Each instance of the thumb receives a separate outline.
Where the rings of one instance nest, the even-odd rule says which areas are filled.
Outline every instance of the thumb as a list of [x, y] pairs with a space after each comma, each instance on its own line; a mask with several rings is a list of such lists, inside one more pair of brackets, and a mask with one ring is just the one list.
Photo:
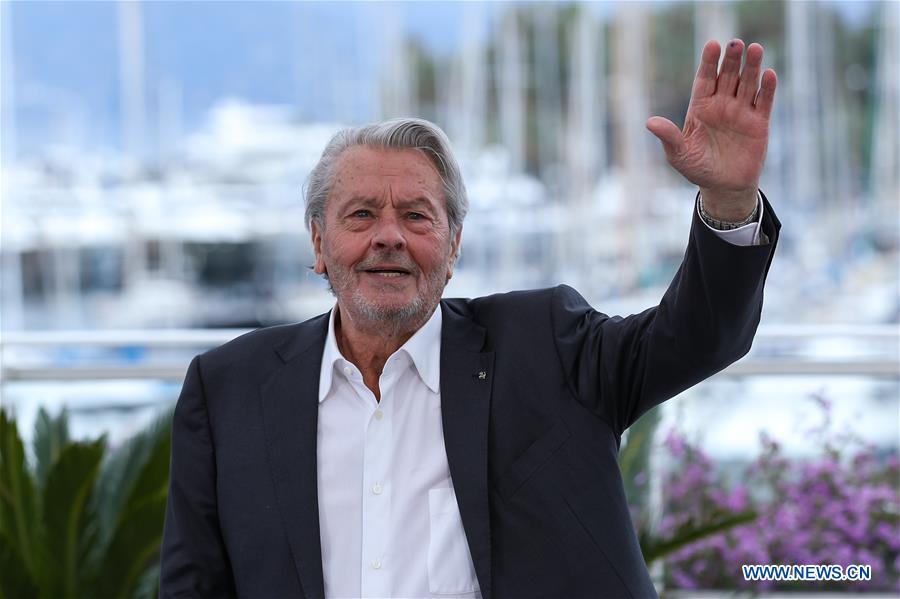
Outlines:
[[663, 117], [653, 116], [647, 120], [645, 125], [648, 130], [660, 140], [662, 144], [667, 157], [670, 162], [675, 161], [682, 151], [684, 146], [684, 139], [680, 129], [671, 121]]

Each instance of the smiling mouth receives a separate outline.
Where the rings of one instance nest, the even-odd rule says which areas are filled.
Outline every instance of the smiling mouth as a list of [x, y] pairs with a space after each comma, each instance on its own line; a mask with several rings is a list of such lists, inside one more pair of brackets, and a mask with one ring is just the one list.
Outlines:
[[390, 278], [406, 276], [410, 274], [409, 272], [403, 270], [389, 269], [370, 269], [363, 271], [368, 273], [384, 277]]

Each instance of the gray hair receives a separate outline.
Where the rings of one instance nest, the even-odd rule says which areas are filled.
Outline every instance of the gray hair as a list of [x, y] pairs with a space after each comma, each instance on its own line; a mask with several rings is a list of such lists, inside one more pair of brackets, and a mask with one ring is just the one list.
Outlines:
[[333, 167], [338, 157], [347, 149], [354, 146], [365, 146], [388, 149], [412, 149], [421, 151], [433, 163], [442, 179], [451, 237], [462, 228], [463, 221], [468, 211], [468, 198], [458, 163], [453, 155], [447, 135], [436, 125], [424, 119], [410, 118], [399, 118], [378, 123], [344, 129], [336, 133], [327, 144], [319, 160], [310, 173], [305, 190], [306, 209], [305, 218], [307, 229], [314, 221], [321, 229], [324, 225], [325, 205], [334, 178]]

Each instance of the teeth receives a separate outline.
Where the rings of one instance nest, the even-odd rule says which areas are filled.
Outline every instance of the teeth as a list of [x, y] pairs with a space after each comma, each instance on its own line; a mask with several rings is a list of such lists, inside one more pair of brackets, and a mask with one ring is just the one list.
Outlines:
[[375, 271], [374, 274], [377, 274], [382, 276], [393, 277], [397, 277], [402, 276], [406, 273], [397, 272], [385, 271]]

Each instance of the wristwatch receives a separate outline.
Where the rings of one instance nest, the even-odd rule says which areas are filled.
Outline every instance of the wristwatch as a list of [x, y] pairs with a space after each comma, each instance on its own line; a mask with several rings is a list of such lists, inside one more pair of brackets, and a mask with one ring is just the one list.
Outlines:
[[722, 221], [712, 217], [704, 211], [702, 197], [698, 193], [699, 199], [699, 212], [702, 219], [711, 227], [715, 229], [724, 231], [736, 229], [756, 221], [759, 213], [759, 200], [751, 214], [745, 219], [739, 222]]

